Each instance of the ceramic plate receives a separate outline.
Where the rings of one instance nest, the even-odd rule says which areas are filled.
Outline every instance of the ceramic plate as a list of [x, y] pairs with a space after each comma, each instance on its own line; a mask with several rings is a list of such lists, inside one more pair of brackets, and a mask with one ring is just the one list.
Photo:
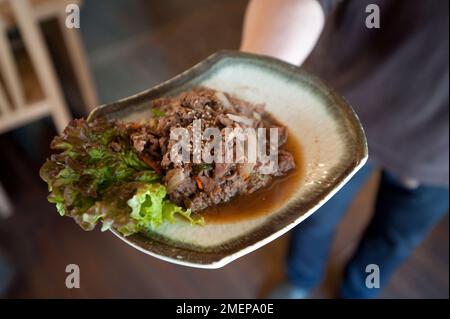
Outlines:
[[257, 104], [261, 103], [283, 124], [289, 128], [290, 139], [297, 141], [301, 155], [296, 160], [298, 167], [298, 178], [284, 191], [286, 195], [282, 202], [272, 205], [267, 213], [254, 215], [238, 211], [232, 213], [248, 217], [225, 219], [209, 223], [204, 226], [193, 226], [183, 221], [172, 224], [163, 224], [150, 239], [139, 234], [125, 237], [112, 230], [115, 235], [133, 247], [149, 255], [177, 264], [201, 268], [218, 268], [270, 242], [288, 231], [303, 221], [335, 194], [365, 163], [368, 155], [365, 135], [357, 116], [346, 101], [316, 78], [294, 66], [269, 57], [224, 50], [215, 54], [174, 78], [138, 94], [116, 102], [96, 108], [89, 116], [89, 120], [98, 117], [104, 117], [125, 120], [132, 120], [148, 116], [152, 99], [164, 96], [170, 96], [199, 85], [226, 92], [240, 98]]

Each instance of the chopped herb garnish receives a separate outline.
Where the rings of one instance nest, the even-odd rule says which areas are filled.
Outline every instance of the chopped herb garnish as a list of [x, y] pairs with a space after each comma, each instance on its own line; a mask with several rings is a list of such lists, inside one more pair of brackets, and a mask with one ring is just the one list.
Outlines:
[[154, 117], [164, 117], [166, 114], [164, 112], [157, 108], [153, 108], [152, 107], [151, 112]]

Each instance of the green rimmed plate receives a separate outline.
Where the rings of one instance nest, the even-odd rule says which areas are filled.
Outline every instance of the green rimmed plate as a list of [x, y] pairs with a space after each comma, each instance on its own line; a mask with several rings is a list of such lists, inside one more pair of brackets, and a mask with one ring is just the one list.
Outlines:
[[[134, 120], [150, 116], [149, 102], [158, 97], [174, 95], [199, 85], [226, 92], [253, 103], [261, 104], [283, 124], [289, 128], [290, 138], [298, 142], [301, 156], [295, 159], [302, 172], [295, 181], [291, 181], [282, 202], [269, 205], [270, 209], [263, 214], [250, 214], [236, 207], [235, 218], [217, 220], [202, 227], [193, 226], [181, 220], [173, 224], [164, 224], [149, 238], [139, 234], [125, 237], [113, 229], [114, 234], [133, 247], [147, 254], [173, 263], [200, 268], [218, 268], [270, 242], [288, 231], [303, 221], [335, 194], [366, 162], [368, 156], [366, 139], [361, 125], [355, 113], [345, 100], [315, 77], [292, 65], [269, 57], [232, 51], [222, 51], [214, 54], [176, 77], [138, 94], [107, 105], [100, 106], [91, 113], [88, 120], [100, 117], [125, 120]], [[247, 205], [246, 210], [253, 209]]]

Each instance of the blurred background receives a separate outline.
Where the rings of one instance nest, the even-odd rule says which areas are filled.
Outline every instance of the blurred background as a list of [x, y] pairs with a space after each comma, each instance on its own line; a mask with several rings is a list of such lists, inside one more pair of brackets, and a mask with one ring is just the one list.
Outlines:
[[[239, 49], [242, 24], [247, 2], [242, 0], [176, 0], [156, 1], [136, 0], [86, 1], [44, 0], [0, 0], [0, 161], [1, 204], [0, 225], [0, 255], [9, 260], [13, 270], [12, 285], [1, 297], [12, 298], [216, 298], [245, 298], [264, 297], [270, 289], [284, 279], [283, 260], [289, 234], [219, 270], [199, 270], [173, 265], [147, 256], [129, 247], [109, 233], [84, 232], [71, 219], [59, 217], [54, 206], [46, 201], [47, 185], [38, 177], [38, 170], [49, 155], [49, 142], [69, 117], [85, 116], [93, 106], [114, 101], [148, 88], [181, 72], [219, 49]], [[386, 298], [449, 298], [449, 221], [447, 216], [398, 271], [380, 296]], [[352, 205], [339, 229], [332, 251], [326, 278], [313, 296], [319, 298], [333, 298], [344, 265], [371, 215], [371, 206], [379, 175], [374, 174]], [[64, 28], [65, 6], [70, 3], [79, 4], [81, 9], [81, 29]], [[79, 264], [81, 272], [81, 288], [68, 290], [65, 285], [67, 264]], [[314, 73], [314, 67], [306, 65]]]

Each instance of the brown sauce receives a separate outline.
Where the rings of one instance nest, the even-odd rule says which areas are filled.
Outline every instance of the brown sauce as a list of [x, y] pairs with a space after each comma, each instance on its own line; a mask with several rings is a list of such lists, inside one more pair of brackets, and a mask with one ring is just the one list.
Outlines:
[[281, 177], [275, 177], [269, 185], [251, 194], [238, 196], [232, 199], [230, 202], [213, 207], [207, 208], [203, 213], [206, 223], [216, 223], [240, 221], [257, 217], [268, 214], [282, 206], [291, 196], [297, 190], [300, 185], [303, 173], [303, 165], [300, 147], [299, 143], [293, 135], [289, 133], [288, 142], [281, 148], [290, 152], [294, 156], [296, 167], [285, 176]]

